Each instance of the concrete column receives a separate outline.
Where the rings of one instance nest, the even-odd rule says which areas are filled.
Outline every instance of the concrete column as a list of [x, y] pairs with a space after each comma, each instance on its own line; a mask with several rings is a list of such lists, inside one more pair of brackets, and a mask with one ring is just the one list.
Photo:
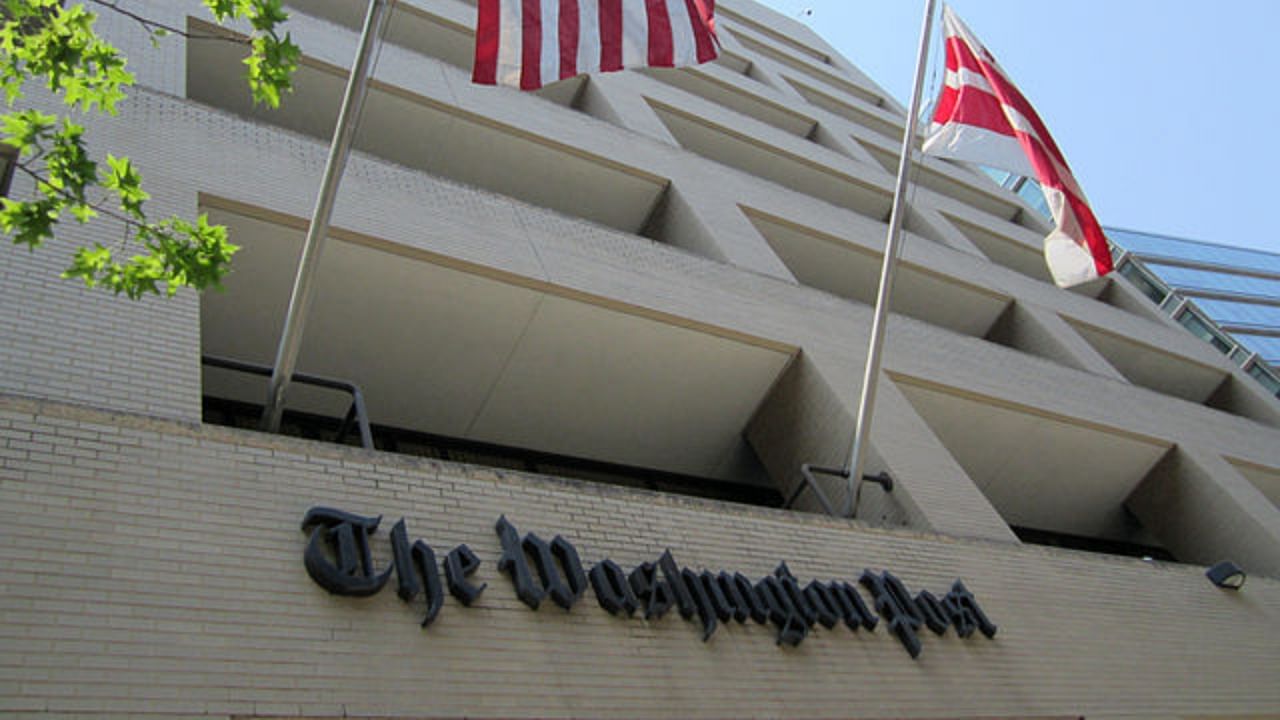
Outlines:
[[[878, 525], [904, 526], [959, 537], [1018, 542], [1011, 530], [887, 376], [881, 379], [866, 473], [873, 474], [887, 470], [896, 483], [890, 495], [870, 483], [863, 488], [858, 519]], [[771, 394], [747, 428], [746, 435], [786, 498], [803, 482], [799, 469], [802, 463], [840, 468], [846, 463], [853, 426], [854, 401], [844, 402], [829, 384], [818, 359], [801, 355]], [[844, 479], [818, 476], [820, 486], [839, 511], [846, 498]], [[795, 507], [816, 512], [822, 509], [807, 489], [799, 497]]]
[[869, 474], [886, 468], [895, 481], [893, 494], [897, 502], [924, 516], [930, 530], [953, 536], [1018, 543], [1012, 530], [925, 422], [891, 378], [883, 372], [878, 388], [871, 440], [875, 453], [884, 464], [884, 468], [868, 463]]
[[[965, 235], [944, 217], [940, 212], [924, 203], [920, 203], [910, 209], [908, 219], [908, 229], [912, 232], [928, 238], [959, 251], [986, 260], [986, 255]], [[915, 190], [922, 195], [927, 193], [931, 199], [937, 196], [922, 187]]]
[[1126, 505], [1169, 551], [1182, 561], [1209, 565], [1225, 559], [1231, 559], [1247, 572], [1280, 578], [1280, 510], [1240, 472], [1220, 455], [1202, 448], [1183, 445], [1174, 448], [1155, 467], [1126, 501]]
[[[668, 190], [658, 221], [664, 224], [661, 230], [664, 241], [698, 254], [719, 260], [743, 269], [792, 282], [798, 282], [764, 237], [751, 222], [738, 204], [713, 186], [709, 186], [700, 178], [691, 176], [677, 180]], [[648, 236], [655, 237], [660, 228], [654, 226], [654, 233], [646, 232]]]
[[597, 74], [588, 77], [579, 102], [582, 110], [592, 116], [678, 148], [678, 142], [654, 112], [636, 86], [648, 78], [635, 77], [630, 73]]
[[1099, 295], [1099, 299], [1113, 306], [1138, 315], [1165, 325], [1176, 325], [1176, 323], [1153, 302], [1134, 287], [1128, 279], [1117, 273], [1113, 273]]
[[1089, 343], [1054, 311], [1027, 302], [1015, 302], [1004, 313], [988, 336], [990, 340], [1088, 372], [1125, 383], [1130, 382]]

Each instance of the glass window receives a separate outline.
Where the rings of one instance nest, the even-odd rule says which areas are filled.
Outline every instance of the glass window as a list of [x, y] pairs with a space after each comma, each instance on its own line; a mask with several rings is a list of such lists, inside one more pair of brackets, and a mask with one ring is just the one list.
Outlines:
[[1127, 230], [1107, 228], [1106, 232], [1113, 242], [1140, 255], [1157, 255], [1219, 265], [1245, 267], [1271, 272], [1280, 273], [1280, 255], [1261, 251], [1220, 245]]
[[1236, 332], [1234, 335], [1240, 343], [1258, 353], [1261, 359], [1273, 367], [1280, 365], [1280, 337], [1276, 337], [1264, 335], [1252, 335], [1246, 332]]
[[997, 183], [1005, 187], [1009, 187], [1011, 181], [1015, 176], [1004, 170], [983, 166], [982, 170]]
[[1178, 322], [1195, 334], [1211, 344], [1221, 352], [1228, 353], [1233, 349], [1233, 345], [1223, 337], [1221, 332], [1212, 327], [1195, 313], [1191, 311], [1185, 311], [1177, 318]]
[[1032, 208], [1045, 217], [1050, 217], [1051, 213], [1046, 199], [1038, 183], [1029, 179], [1016, 190], [1017, 194], [1025, 200]]
[[1248, 368], [1247, 372], [1261, 383], [1270, 392], [1274, 394], [1280, 395], [1280, 380], [1268, 369], [1263, 365], [1256, 363]]
[[1263, 298], [1280, 299], [1280, 279], [1269, 279], [1224, 272], [1167, 265], [1156, 261], [1145, 261], [1145, 267], [1173, 287], [1191, 290], [1203, 290]]
[[1262, 328], [1280, 328], [1280, 305], [1267, 305], [1201, 298], [1197, 298], [1195, 302], [1202, 311], [1220, 325], [1243, 325]]
[[1130, 280], [1145, 295], [1158, 305], [1164, 301], [1168, 293], [1152, 276], [1134, 263], [1128, 262], [1121, 266], [1120, 273]]

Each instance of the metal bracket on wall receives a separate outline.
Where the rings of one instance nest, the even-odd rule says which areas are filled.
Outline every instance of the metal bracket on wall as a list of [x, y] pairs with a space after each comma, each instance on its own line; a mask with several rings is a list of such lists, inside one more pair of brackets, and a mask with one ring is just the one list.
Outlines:
[[[835, 509], [831, 502], [816, 481], [814, 473], [849, 479], [851, 471], [847, 468], [833, 468], [816, 466], [806, 463], [801, 465], [801, 472], [804, 482], [798, 485], [784, 504], [784, 509], [790, 509], [805, 489], [810, 489], [828, 514], [835, 517], [842, 516]], [[872, 482], [881, 486], [885, 492], [893, 492], [893, 481], [886, 471], [875, 475], [863, 474], [861, 482]], [[854, 498], [850, 517], [856, 517], [858, 496]], [[858, 495], [860, 498], [861, 483], [858, 485]]]

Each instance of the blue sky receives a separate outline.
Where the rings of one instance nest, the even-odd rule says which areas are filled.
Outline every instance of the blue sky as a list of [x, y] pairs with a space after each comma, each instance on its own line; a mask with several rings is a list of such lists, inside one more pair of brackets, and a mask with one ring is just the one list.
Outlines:
[[[1280, 41], [1280, 0], [1225, 0], [1219, 4], [1186, 0], [1076, 0], [1052, 3], [1036, 0], [954, 0], [952, 7], [993, 53], [1040, 114], [1066, 156], [1102, 224], [1280, 252], [1280, 234], [1275, 230], [1280, 209], [1280, 185], [1271, 176], [1280, 170], [1280, 102], [1277, 98], [1280, 64], [1268, 47]], [[767, 5], [808, 25], [904, 105], [908, 98], [924, 0], [761, 0]], [[933, 63], [939, 77], [942, 59]]]

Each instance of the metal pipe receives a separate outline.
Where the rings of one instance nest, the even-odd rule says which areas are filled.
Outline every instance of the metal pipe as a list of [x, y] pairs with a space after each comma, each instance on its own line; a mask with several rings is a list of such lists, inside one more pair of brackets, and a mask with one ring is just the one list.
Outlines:
[[906, 193], [925, 73], [935, 4], [935, 0], [926, 0], [915, 74], [913, 93], [903, 140], [894, 198], [884, 253], [877, 299], [854, 436], [848, 465], [850, 469], [845, 516], [852, 516], [856, 482], [862, 478], [867, 438], [869, 434], [881, 363], [881, 355], [904, 214], [906, 210]]
[[817, 467], [806, 463], [801, 465], [801, 472], [804, 482], [798, 486], [796, 490], [787, 501], [783, 508], [790, 509], [803, 490], [807, 487], [812, 490], [815, 496], [828, 515], [837, 516], [835, 509], [813, 476], [813, 472], [834, 475], [841, 475], [846, 471], [839, 469]]
[[[347, 381], [311, 375], [303, 373], [294, 373], [290, 381], [346, 392], [352, 397], [352, 403], [336, 435], [335, 442], [341, 443], [345, 435], [349, 431], [351, 422], [355, 422], [359, 431], [363, 448], [373, 450], [374, 445], [362, 392], [356, 384]], [[202, 355], [201, 361], [203, 365], [268, 377], [274, 373], [271, 367], [210, 355]]]
[[349, 79], [341, 107], [322, 181], [300, 261], [270, 381], [262, 419], [263, 430], [278, 432], [284, 408], [284, 397], [295, 367], [302, 339], [304, 326], [314, 295], [314, 281], [328, 230], [336, 195], [349, 155], [358, 116], [367, 93], [369, 68], [390, 0], [370, 0], [359, 48]]

